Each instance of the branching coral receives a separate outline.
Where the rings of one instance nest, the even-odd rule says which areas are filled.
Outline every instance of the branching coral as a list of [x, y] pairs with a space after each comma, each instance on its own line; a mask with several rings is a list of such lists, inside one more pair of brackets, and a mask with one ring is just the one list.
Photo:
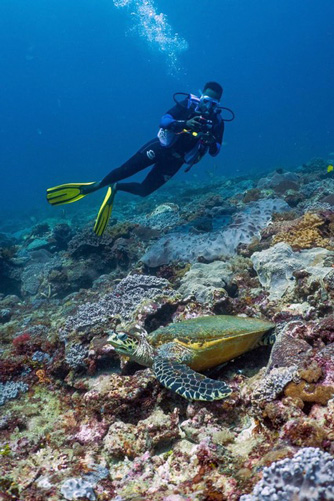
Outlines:
[[304, 216], [292, 224], [288, 232], [286, 229], [274, 236], [273, 241], [275, 244], [279, 242], [284, 242], [290, 245], [295, 250], [312, 248], [313, 247], [321, 247], [328, 248], [330, 244], [328, 239], [323, 237], [319, 228], [325, 223], [320, 216], [316, 214], [307, 212]]

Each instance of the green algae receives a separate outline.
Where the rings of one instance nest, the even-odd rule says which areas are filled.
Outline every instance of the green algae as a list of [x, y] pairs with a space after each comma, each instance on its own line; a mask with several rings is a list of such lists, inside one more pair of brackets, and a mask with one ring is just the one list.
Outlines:
[[11, 440], [16, 441], [24, 438], [33, 443], [37, 443], [48, 435], [54, 436], [57, 432], [55, 431], [56, 425], [60, 418], [62, 410], [58, 392], [51, 391], [44, 387], [36, 387], [33, 395], [29, 395], [23, 396], [18, 400], [12, 403], [10, 407], [11, 412], [15, 415], [21, 416], [25, 422], [25, 429], [21, 430], [15, 429], [10, 438]]
[[12, 452], [9, 444], [7, 442], [5, 445], [0, 448], [0, 455], [3, 456], [9, 456], [11, 453]]

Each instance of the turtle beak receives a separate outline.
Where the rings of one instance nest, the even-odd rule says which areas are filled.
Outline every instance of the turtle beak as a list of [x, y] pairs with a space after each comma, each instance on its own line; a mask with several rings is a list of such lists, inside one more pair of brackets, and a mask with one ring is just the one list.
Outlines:
[[119, 346], [123, 345], [126, 341], [127, 335], [124, 333], [117, 333], [114, 331], [109, 331], [109, 336], [107, 340], [107, 342], [113, 345], [114, 346]]
[[108, 331], [109, 337], [107, 338], [107, 342], [113, 344], [117, 339], [117, 334], [113, 331]]
[[129, 352], [133, 351], [133, 341], [127, 334], [123, 332], [117, 333], [113, 331], [109, 331], [109, 336], [107, 340], [107, 342], [111, 344], [116, 350], [119, 354], [129, 355]]

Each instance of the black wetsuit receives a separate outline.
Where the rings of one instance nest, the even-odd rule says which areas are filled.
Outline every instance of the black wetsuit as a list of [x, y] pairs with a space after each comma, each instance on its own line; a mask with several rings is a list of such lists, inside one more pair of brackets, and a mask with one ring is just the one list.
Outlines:
[[[224, 129], [224, 123], [219, 114], [214, 114], [208, 117], [212, 122], [212, 127], [211, 132], [215, 138], [216, 142], [207, 147], [201, 145], [198, 138], [190, 134], [182, 132], [185, 127], [185, 122], [190, 119], [200, 114], [195, 111], [194, 106], [187, 108], [184, 103], [173, 106], [161, 119], [159, 126], [177, 134], [172, 145], [163, 147], [158, 138], [151, 140], [138, 150], [136, 154], [119, 167], [111, 171], [100, 183], [100, 187], [113, 184], [117, 182], [117, 190], [127, 192], [141, 196], [147, 196], [159, 188], [175, 175], [184, 163], [188, 162], [187, 155], [191, 151], [198, 146], [199, 150], [198, 156], [191, 163], [197, 163], [204, 154], [208, 151], [211, 156], [218, 155], [222, 141]], [[136, 182], [124, 183], [118, 182], [133, 175], [146, 168], [151, 165], [155, 165], [152, 169], [141, 183]]]

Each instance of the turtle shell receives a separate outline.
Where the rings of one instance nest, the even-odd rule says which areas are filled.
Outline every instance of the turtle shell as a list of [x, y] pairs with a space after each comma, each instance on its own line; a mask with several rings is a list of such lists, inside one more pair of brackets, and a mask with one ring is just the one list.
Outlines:
[[148, 340], [153, 347], [158, 348], [163, 345], [172, 342], [177, 343], [180, 347], [183, 346], [190, 355], [190, 361], [187, 365], [196, 371], [204, 370], [228, 361], [254, 348], [258, 343], [266, 332], [275, 327], [275, 324], [258, 319], [225, 315], [219, 315], [215, 316], [208, 316], [195, 318], [173, 323], [165, 327], [161, 327], [150, 334]]

